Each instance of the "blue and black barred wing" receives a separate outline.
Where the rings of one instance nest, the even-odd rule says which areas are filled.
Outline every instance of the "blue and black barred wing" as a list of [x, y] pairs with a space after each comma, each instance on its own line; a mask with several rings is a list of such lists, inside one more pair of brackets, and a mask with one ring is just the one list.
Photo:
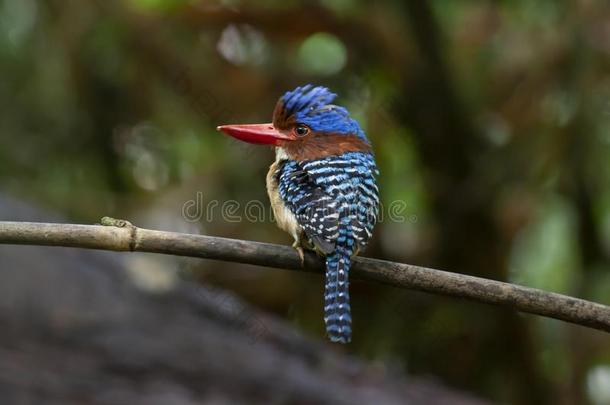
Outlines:
[[379, 203], [378, 190], [375, 179], [378, 172], [373, 157], [369, 153], [351, 152], [338, 156], [334, 156], [302, 162], [290, 161], [285, 162], [280, 171], [278, 178], [280, 196], [294, 215], [307, 236], [318, 249], [327, 255], [334, 250], [337, 240], [352, 239], [357, 245], [358, 250], [365, 247], [372, 234], [372, 230], [377, 220]]
[[[336, 204], [336, 212], [338, 216], [340, 227], [345, 233], [345, 227], [350, 230], [344, 235], [346, 239], [353, 238], [357, 246], [357, 250], [363, 249], [372, 235], [372, 231], [377, 221], [379, 206], [378, 188], [374, 178], [379, 174], [373, 157], [370, 153], [351, 152], [338, 156], [330, 156], [325, 158], [303, 162], [302, 166], [308, 177], [321, 190], [324, 195], [329, 196]], [[339, 242], [343, 242], [343, 238], [338, 236]]]
[[280, 170], [278, 178], [280, 196], [295, 217], [307, 237], [315, 247], [325, 255], [335, 251], [335, 241], [339, 235], [338, 230], [339, 215], [337, 209], [337, 201], [316, 184], [306, 171], [302, 168], [301, 164], [294, 161], [286, 161]]

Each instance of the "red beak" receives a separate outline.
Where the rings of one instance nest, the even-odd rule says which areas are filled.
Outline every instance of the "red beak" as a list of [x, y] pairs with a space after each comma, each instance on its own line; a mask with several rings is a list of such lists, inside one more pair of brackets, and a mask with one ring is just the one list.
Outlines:
[[293, 140], [294, 138], [277, 130], [271, 123], [266, 123], [264, 124], [252, 124], [226, 125], [218, 126], [217, 130], [221, 131], [235, 138], [249, 143], [269, 145], [279, 145], [279, 142]]

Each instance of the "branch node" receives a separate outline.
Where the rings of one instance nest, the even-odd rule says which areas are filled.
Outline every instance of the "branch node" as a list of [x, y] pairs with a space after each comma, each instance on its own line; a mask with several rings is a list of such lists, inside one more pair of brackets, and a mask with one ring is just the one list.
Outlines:
[[100, 221], [100, 224], [104, 226], [110, 226], [122, 228], [129, 228], [130, 232], [129, 241], [129, 251], [133, 252], [137, 250], [138, 240], [137, 227], [130, 222], [126, 220], [121, 219], [117, 219], [107, 216], [103, 216]]

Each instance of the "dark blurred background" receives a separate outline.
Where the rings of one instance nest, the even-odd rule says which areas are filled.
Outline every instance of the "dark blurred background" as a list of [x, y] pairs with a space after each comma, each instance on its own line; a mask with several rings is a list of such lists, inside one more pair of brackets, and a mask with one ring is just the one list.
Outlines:
[[[95, 223], [103, 214], [127, 219], [146, 227], [287, 244], [292, 241], [272, 223], [263, 179], [274, 154], [270, 149], [242, 144], [214, 131], [218, 124], [269, 121], [276, 99], [286, 91], [304, 83], [324, 84], [340, 95], [338, 99], [358, 119], [375, 146], [384, 213], [366, 255], [513, 282], [610, 304], [610, 3], [604, 0], [406, 1], [321, 0], [317, 1], [163, 0], [0, 0], [0, 192], [58, 213], [71, 222]], [[610, 404], [610, 339], [603, 333], [495, 307], [356, 281], [352, 282], [355, 340], [344, 349], [371, 362], [394, 366], [411, 374], [435, 376], [446, 384], [502, 403]], [[258, 307], [282, 317], [310, 336], [323, 339], [321, 276], [233, 264], [136, 255], [129, 257], [130, 274], [143, 289], [163, 289], [182, 277], [231, 290]]]

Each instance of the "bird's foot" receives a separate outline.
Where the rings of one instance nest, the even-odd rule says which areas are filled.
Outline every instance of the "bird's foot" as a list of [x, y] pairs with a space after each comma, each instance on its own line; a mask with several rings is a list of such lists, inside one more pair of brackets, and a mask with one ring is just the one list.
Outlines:
[[301, 263], [301, 267], [304, 267], [305, 263], [304, 250], [300, 243], [297, 241], [295, 241], [292, 246], [297, 252], [299, 256]]

